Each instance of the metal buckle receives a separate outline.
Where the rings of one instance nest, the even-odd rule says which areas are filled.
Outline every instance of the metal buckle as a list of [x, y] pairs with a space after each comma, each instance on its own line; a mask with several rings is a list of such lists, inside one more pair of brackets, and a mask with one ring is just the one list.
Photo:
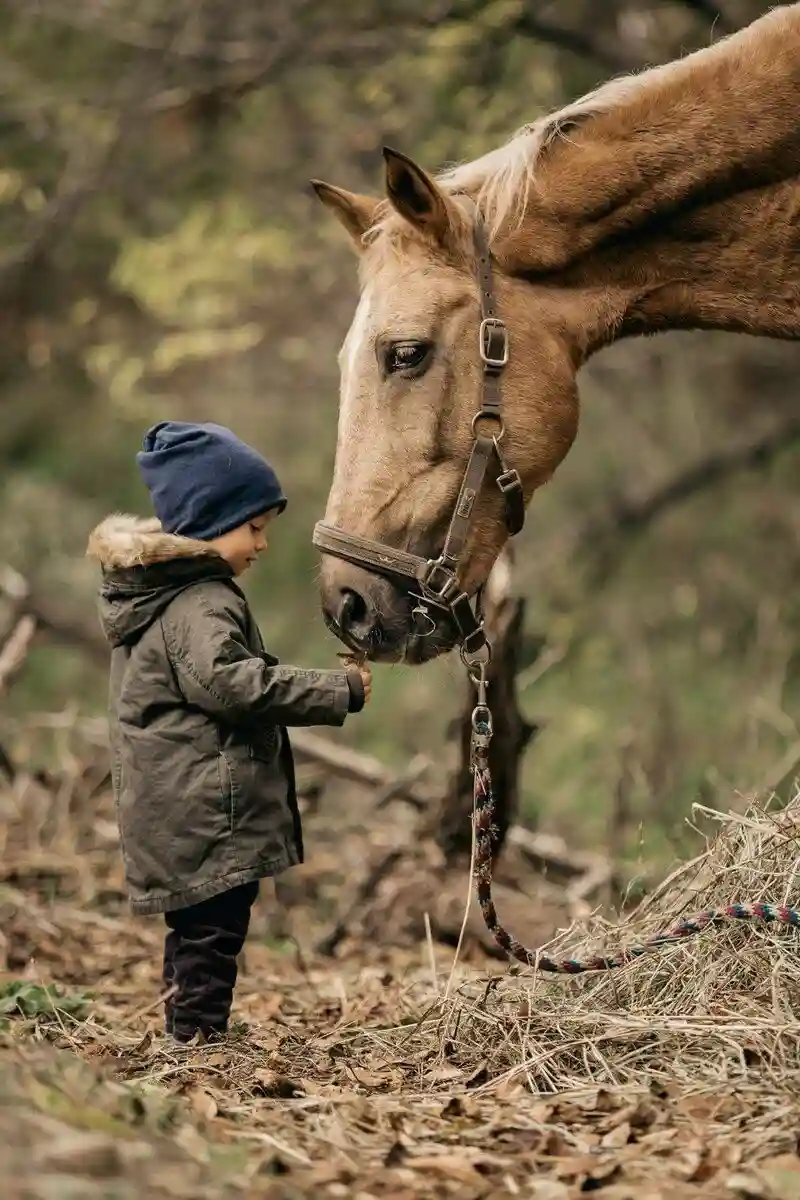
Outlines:
[[488, 668], [492, 658], [492, 652], [491, 645], [486, 639], [484, 630], [482, 625], [480, 629], [466, 639], [468, 641], [479, 634], [483, 636], [484, 641], [473, 650], [468, 649], [464, 643], [459, 647], [460, 659], [472, 676], [473, 671]]
[[499, 474], [496, 482], [502, 494], [505, 495], [514, 490], [521, 489], [522, 485], [520, 475], [516, 469], [511, 468]]
[[[501, 319], [494, 317], [487, 317], [482, 320], [479, 329], [479, 343], [481, 359], [485, 366], [498, 370], [504, 367], [509, 359], [509, 341], [506, 326]], [[495, 337], [499, 339], [499, 354], [493, 354]]]
[[[423, 591], [427, 591], [439, 601], [446, 602], [447, 593], [458, 587], [454, 573], [447, 567], [441, 559], [428, 561], [426, 569], [419, 581]], [[445, 580], [437, 587], [435, 580], [437, 570], [441, 572]]]

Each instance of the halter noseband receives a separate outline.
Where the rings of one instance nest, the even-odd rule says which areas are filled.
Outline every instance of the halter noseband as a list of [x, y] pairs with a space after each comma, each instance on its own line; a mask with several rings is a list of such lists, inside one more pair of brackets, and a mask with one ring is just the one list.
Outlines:
[[[488, 664], [490, 649], [482, 621], [458, 583], [457, 570], [468, 536], [474, 504], [494, 458], [500, 468], [495, 482], [504, 498], [506, 526], [511, 537], [523, 528], [525, 516], [524, 494], [519, 473], [508, 466], [499, 447], [505, 432], [502, 411], [501, 374], [509, 359], [509, 341], [506, 326], [496, 312], [490, 251], [482, 216], [476, 207], [473, 232], [480, 300], [479, 351], [483, 369], [481, 404], [472, 421], [473, 443], [442, 551], [436, 559], [428, 559], [346, 531], [320, 521], [314, 526], [313, 543], [320, 551], [389, 578], [412, 584], [419, 598], [448, 613], [456, 626], [462, 659], [468, 667]], [[492, 421], [496, 427], [494, 434], [479, 432], [479, 423]]]

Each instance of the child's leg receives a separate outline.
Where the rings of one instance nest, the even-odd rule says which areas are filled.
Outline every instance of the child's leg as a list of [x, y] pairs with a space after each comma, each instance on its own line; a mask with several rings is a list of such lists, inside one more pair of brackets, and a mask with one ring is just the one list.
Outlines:
[[[180, 939], [178, 933], [171, 929], [166, 936], [165, 941], [162, 974], [163, 988], [166, 993], [174, 987], [176, 982], [174, 957], [176, 949]], [[174, 1015], [174, 993], [166, 999], [164, 1007], [165, 1011], [165, 1029], [167, 1033], [173, 1033]]]
[[199, 1028], [205, 1036], [226, 1031], [237, 974], [237, 957], [243, 947], [249, 926], [251, 909], [258, 893], [258, 882], [253, 882], [236, 888], [193, 906], [164, 914], [167, 924], [176, 937], [172, 955], [173, 979], [178, 989], [172, 1001], [172, 1032], [178, 1040], [190, 1040]]

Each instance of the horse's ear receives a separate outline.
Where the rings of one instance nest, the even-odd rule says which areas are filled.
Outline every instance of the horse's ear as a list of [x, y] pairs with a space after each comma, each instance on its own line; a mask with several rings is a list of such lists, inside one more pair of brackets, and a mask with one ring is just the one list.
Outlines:
[[451, 229], [450, 205], [445, 193], [427, 175], [419, 166], [400, 152], [384, 146], [385, 176], [387, 196], [394, 209], [411, 224], [440, 241], [445, 241]]
[[363, 235], [372, 223], [379, 201], [375, 198], [350, 192], [318, 180], [312, 180], [311, 184], [322, 203], [328, 208], [344, 227], [357, 247], [361, 252]]

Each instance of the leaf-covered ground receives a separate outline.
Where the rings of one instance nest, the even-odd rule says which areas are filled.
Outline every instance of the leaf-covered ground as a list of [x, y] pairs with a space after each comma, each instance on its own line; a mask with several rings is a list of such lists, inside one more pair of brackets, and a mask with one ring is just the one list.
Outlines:
[[[266, 896], [244, 956], [232, 1034], [224, 1045], [175, 1047], [162, 1035], [159, 996], [161, 925], [127, 916], [108, 798], [41, 790], [23, 779], [3, 795], [3, 848], [0, 886], [0, 1160], [5, 1196], [24, 1198], [253, 1197], [542, 1197], [551, 1200], [599, 1190], [610, 1199], [696, 1196], [780, 1200], [800, 1196], [800, 960], [795, 932], [746, 925], [717, 928], [611, 975], [555, 980], [478, 956], [474, 944], [454, 967], [454, 950], [435, 939], [400, 937], [407, 897], [392, 884], [383, 899], [383, 928], [348, 939], [338, 960], [323, 959], [312, 948], [352, 884], [359, 845], [363, 862], [388, 835], [403, 836], [397, 812], [369, 832], [331, 820], [335, 806], [310, 816], [315, 852], [288, 892], [293, 904], [283, 919]], [[727, 820], [717, 841], [618, 926], [597, 918], [559, 934], [552, 949], [577, 953], [600, 942], [616, 948], [688, 911], [734, 899], [789, 901], [797, 895], [797, 809], [779, 815], [759, 810]], [[556, 904], [544, 914], [541, 899], [530, 929], [567, 923]]]

